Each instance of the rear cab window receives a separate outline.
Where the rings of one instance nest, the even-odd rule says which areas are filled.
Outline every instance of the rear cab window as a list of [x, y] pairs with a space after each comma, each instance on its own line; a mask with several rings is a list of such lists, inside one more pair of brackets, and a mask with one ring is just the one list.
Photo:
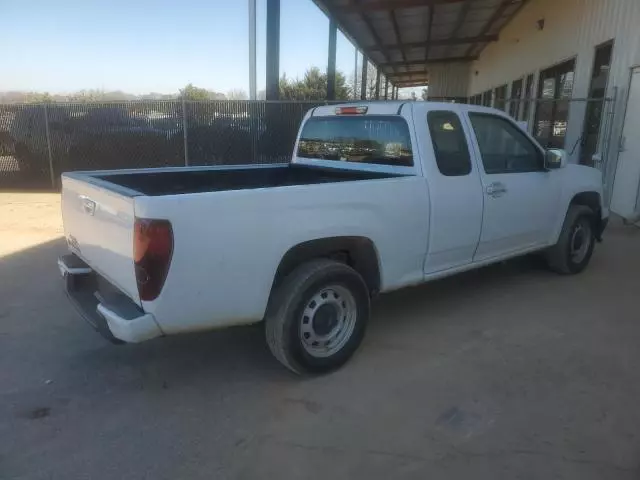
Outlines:
[[296, 155], [301, 158], [319, 160], [403, 167], [412, 167], [414, 163], [409, 130], [406, 120], [402, 116], [386, 115], [355, 115], [351, 116], [338, 115], [334, 116], [310, 117], [303, 126], [298, 143]]

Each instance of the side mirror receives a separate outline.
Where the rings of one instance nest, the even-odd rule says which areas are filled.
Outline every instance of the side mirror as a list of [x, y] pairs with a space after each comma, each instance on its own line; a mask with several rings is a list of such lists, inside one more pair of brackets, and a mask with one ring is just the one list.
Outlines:
[[568, 156], [565, 150], [559, 149], [548, 149], [545, 154], [545, 168], [549, 170], [563, 168], [567, 165], [568, 161]]

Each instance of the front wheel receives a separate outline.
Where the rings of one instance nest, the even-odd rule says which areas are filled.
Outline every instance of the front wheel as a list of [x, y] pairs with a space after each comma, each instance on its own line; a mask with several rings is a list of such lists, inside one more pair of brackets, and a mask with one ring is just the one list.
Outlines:
[[351, 357], [362, 341], [369, 315], [369, 294], [366, 284], [357, 272], [347, 265], [332, 260], [320, 259], [303, 264], [290, 273], [276, 289], [270, 300], [265, 319], [266, 339], [272, 353], [283, 365], [296, 373], [324, 373], [338, 368]]
[[594, 212], [588, 207], [580, 205], [571, 205], [568, 211], [557, 243], [547, 251], [547, 260], [550, 268], [554, 271], [561, 274], [576, 274], [582, 272], [587, 266], [592, 256], [595, 243], [594, 218]]

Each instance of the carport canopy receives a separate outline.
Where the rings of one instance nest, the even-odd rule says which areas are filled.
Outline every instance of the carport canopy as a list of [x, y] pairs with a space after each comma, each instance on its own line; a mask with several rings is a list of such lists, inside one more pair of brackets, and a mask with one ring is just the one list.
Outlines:
[[406, 87], [428, 85], [430, 65], [473, 61], [489, 43], [497, 40], [501, 30], [528, 0], [314, 0], [318, 7], [337, 23], [340, 29], [369, 60], [397, 87]]

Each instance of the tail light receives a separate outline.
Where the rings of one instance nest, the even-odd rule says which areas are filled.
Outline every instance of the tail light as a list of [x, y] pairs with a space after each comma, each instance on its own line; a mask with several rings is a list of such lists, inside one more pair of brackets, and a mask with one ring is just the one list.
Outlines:
[[157, 298], [161, 291], [167, 276], [171, 260], [173, 248], [173, 234], [170, 222], [166, 220], [146, 219], [136, 218], [134, 229], [134, 258], [136, 279], [140, 300], [151, 301]]

